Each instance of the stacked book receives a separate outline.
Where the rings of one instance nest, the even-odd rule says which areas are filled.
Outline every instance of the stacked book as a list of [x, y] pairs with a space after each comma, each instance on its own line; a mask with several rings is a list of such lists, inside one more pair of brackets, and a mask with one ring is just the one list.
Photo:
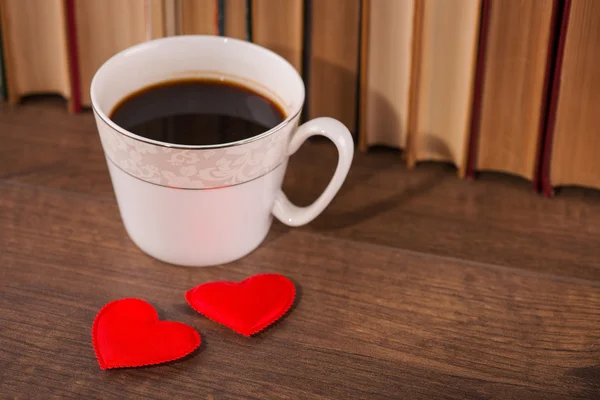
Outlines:
[[377, 146], [398, 148], [410, 168], [428, 160], [453, 163], [460, 177], [475, 177], [478, 171], [496, 171], [517, 175], [532, 182], [533, 189], [551, 195], [556, 187], [570, 185], [600, 188], [600, 97], [600, 1], [589, 0], [231, 0], [0, 0], [1, 45], [0, 60], [0, 96], [17, 105], [23, 97], [40, 93], [55, 93], [64, 97], [73, 113], [90, 106], [89, 86], [95, 70], [110, 56], [132, 45], [155, 38], [185, 34], [208, 34], [232, 37], [257, 43], [285, 57], [299, 72], [306, 82], [307, 96], [304, 119], [327, 115], [340, 120], [355, 134], [362, 151]]

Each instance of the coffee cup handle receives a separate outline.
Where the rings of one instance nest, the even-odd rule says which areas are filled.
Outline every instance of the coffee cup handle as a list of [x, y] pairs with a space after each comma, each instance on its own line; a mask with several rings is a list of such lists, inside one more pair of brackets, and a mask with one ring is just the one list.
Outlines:
[[287, 155], [293, 155], [310, 136], [320, 135], [329, 138], [336, 146], [339, 154], [336, 170], [327, 187], [311, 205], [304, 207], [299, 207], [290, 202], [281, 189], [277, 194], [272, 212], [277, 219], [288, 226], [300, 226], [308, 223], [318, 216], [329, 204], [341, 187], [350, 169], [354, 153], [354, 144], [352, 135], [345, 125], [337, 120], [327, 117], [319, 117], [305, 123], [298, 128], [291, 139]]

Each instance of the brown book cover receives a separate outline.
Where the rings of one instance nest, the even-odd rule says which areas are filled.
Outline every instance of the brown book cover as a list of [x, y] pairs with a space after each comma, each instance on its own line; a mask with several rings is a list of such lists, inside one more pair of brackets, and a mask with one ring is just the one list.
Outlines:
[[556, 65], [542, 167], [541, 178], [543, 192], [549, 196], [553, 195], [554, 188], [560, 186], [579, 186], [600, 189], [600, 137], [599, 133], [600, 115], [600, 3], [595, 0], [565, 1], [560, 36], [556, 60]]
[[143, 42], [147, 39], [145, 6], [144, 2], [133, 2], [117, 0], [103, 0], [102, 2], [92, 1], [75, 1], [75, 17], [77, 48], [79, 64], [79, 75], [82, 105], [91, 106], [90, 91], [91, 81], [97, 69], [109, 58], [118, 52], [136, 44]]
[[181, 32], [181, 16], [180, 9], [181, 7], [180, 0], [164, 0], [162, 5], [164, 16], [163, 15], [164, 27], [164, 35], [168, 37], [180, 34]]
[[309, 33], [310, 47], [308, 67], [309, 71], [308, 90], [308, 118], [327, 116], [340, 120], [352, 132], [356, 132], [356, 114], [358, 67], [360, 0], [334, 0], [320, 1], [311, 1], [310, 14], [304, 17], [311, 18], [311, 29]]
[[69, 29], [67, 3], [63, 0], [0, 0], [0, 8], [5, 74], [9, 102], [18, 103], [24, 96], [39, 94], [59, 94], [68, 101], [70, 110], [76, 111], [76, 107], [73, 101], [73, 83], [71, 79], [71, 56], [69, 50]]
[[408, 122], [413, 29], [415, 5], [415, 0], [371, 0], [363, 2], [363, 14], [361, 20], [361, 29], [360, 98], [359, 148], [364, 150], [371, 146], [379, 145], [402, 149], [406, 146]]
[[477, 0], [429, 0], [416, 2], [415, 7], [411, 76], [407, 160], [410, 167], [414, 166], [416, 162], [432, 160], [450, 162], [456, 166], [459, 176], [463, 177], [465, 173], [470, 126], [472, 101], [479, 32], [481, 2]]
[[224, 9], [224, 35], [226, 36], [244, 40], [249, 40], [248, 33], [248, 11], [247, 6], [248, 0], [225, 0]]
[[218, 20], [219, 15], [218, 6], [218, 0], [179, 0], [179, 20], [181, 21], [180, 34], [200, 34], [219, 35]]
[[165, 12], [165, 4], [163, 0], [145, 0], [146, 26], [146, 38], [149, 40], [164, 37], [166, 33]]
[[472, 178], [475, 172], [483, 170], [503, 172], [520, 176], [531, 181], [536, 190], [539, 164], [550, 86], [548, 77], [551, 69], [555, 34], [555, 25], [559, 0], [538, 0], [529, 2], [484, 0], [483, 5], [479, 62], [476, 80], [476, 87], [468, 165], [468, 173]]
[[299, 73], [302, 73], [303, 35], [303, 25], [304, 17], [303, 0], [287, 0], [283, 1], [263, 0], [252, 0], [252, 39], [255, 43], [273, 51], [283, 57], [295, 67]]

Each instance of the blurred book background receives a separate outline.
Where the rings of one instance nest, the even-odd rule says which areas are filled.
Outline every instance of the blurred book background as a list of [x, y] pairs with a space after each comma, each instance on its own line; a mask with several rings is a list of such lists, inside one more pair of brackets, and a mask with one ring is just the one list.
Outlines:
[[184, 34], [208, 34], [232, 37], [257, 43], [285, 57], [303, 76], [307, 90], [304, 120], [325, 115], [341, 120], [354, 133], [361, 152], [379, 145], [400, 150], [401, 158], [411, 169], [423, 162], [442, 162], [454, 165], [459, 178], [476, 178], [478, 171], [494, 171], [516, 175], [531, 182], [533, 190], [551, 196], [559, 186], [579, 186], [600, 189], [600, 0], [141, 0], [0, 0], [0, 98], [17, 106], [25, 96], [53, 93], [64, 97], [67, 109], [74, 114], [90, 107], [89, 85], [97, 68], [113, 54], [135, 44], [156, 38]]

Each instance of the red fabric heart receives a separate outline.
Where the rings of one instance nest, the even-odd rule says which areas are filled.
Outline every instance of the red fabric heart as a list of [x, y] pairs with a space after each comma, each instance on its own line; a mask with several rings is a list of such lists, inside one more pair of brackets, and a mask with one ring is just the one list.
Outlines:
[[249, 336], [262, 330], [277, 320], [287, 312], [293, 303], [295, 295], [295, 286], [288, 278], [277, 274], [258, 274], [250, 277], [240, 282], [218, 281], [201, 284], [185, 293], [185, 297], [190, 306], [203, 315], [216, 322], [220, 323], [245, 336]]
[[92, 332], [92, 340], [97, 359], [102, 371], [109, 368], [132, 367], [164, 363], [183, 357], [195, 350], [200, 345], [201, 339], [197, 331], [191, 327], [183, 323], [168, 321], [159, 321], [157, 312], [152, 305], [140, 299], [130, 298], [125, 298], [108, 303], [99, 311], [94, 320]]

